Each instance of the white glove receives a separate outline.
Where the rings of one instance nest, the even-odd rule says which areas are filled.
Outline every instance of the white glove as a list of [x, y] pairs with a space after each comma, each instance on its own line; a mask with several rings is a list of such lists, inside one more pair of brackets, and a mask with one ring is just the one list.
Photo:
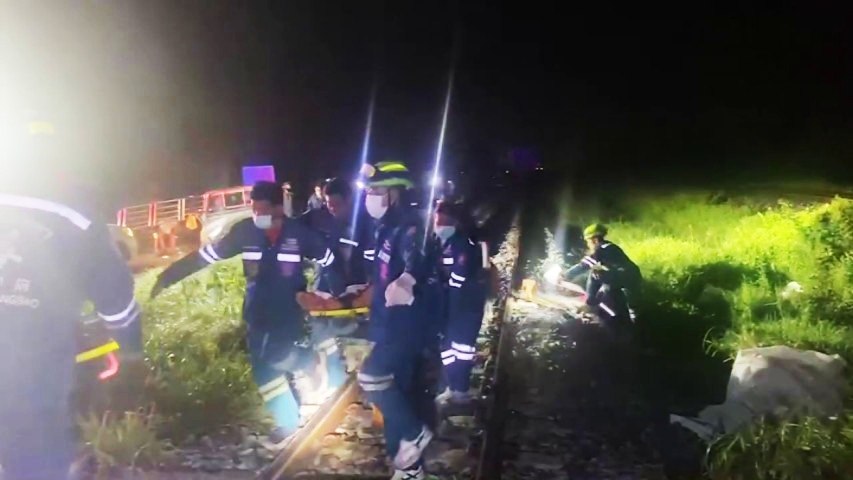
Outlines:
[[415, 277], [408, 273], [404, 273], [389, 284], [385, 291], [386, 307], [412, 305], [414, 300], [413, 287], [416, 283]]

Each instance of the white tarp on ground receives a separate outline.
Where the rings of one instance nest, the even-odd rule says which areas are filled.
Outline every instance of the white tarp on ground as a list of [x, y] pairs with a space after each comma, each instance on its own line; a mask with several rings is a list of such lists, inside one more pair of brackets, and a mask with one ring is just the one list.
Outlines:
[[688, 428], [708, 442], [718, 436], [735, 431], [758, 417], [767, 415], [780, 416], [799, 414], [818, 416], [831, 416], [841, 411], [845, 382], [843, 371], [847, 363], [837, 355], [829, 355], [814, 351], [805, 351], [783, 346], [772, 346], [739, 351], [733, 366], [728, 385], [725, 404], [706, 406], [695, 419], [671, 414], [670, 421]]

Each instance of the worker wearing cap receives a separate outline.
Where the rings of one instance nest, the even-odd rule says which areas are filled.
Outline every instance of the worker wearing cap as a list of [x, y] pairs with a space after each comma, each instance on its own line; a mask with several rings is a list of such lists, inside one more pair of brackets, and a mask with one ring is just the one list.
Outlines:
[[446, 304], [441, 356], [447, 379], [447, 389], [436, 399], [441, 403], [465, 404], [471, 402], [470, 387], [470, 376], [476, 356], [476, 341], [483, 319], [488, 286], [487, 265], [484, 261], [482, 248], [470, 236], [463, 221], [463, 205], [441, 201], [436, 207], [434, 217], [434, 232], [438, 240], [440, 254], [437, 258]]
[[[604, 313], [604, 319], [615, 318], [620, 315], [620, 311], [627, 310], [627, 299], [623, 296], [628, 291], [636, 291], [639, 287], [641, 280], [640, 269], [629, 258], [620, 247], [606, 239], [608, 231], [606, 226], [595, 222], [584, 229], [584, 237], [587, 243], [589, 253], [577, 264], [571, 267], [567, 273], [567, 278], [574, 278], [584, 273], [588, 272], [586, 292], [586, 305], [591, 309], [597, 307]], [[610, 296], [611, 300], [600, 301], [603, 295]]]
[[270, 436], [271, 447], [280, 448], [298, 427], [300, 420], [297, 399], [289, 384], [287, 373], [297, 376], [316, 375], [319, 381], [325, 372], [318, 371], [318, 357], [312, 349], [296, 345], [303, 337], [303, 313], [296, 300], [297, 293], [307, 288], [302, 266], [303, 258], [316, 260], [321, 267], [321, 274], [328, 277], [332, 291], [343, 291], [336, 270], [335, 256], [321, 235], [308, 229], [301, 223], [284, 216], [281, 186], [271, 182], [257, 182], [251, 192], [253, 217], [235, 224], [227, 234], [215, 243], [204, 247], [173, 264], [160, 274], [152, 292], [152, 296], [206, 266], [242, 254], [244, 274], [247, 282], [242, 314], [247, 324], [247, 342], [254, 377], [266, 406], [273, 415], [276, 425]]
[[364, 172], [366, 188], [365, 207], [369, 215], [376, 219], [375, 254], [372, 279], [373, 291], [369, 337], [375, 344], [358, 375], [358, 379], [369, 400], [379, 407], [384, 417], [386, 448], [395, 468], [394, 480], [416, 480], [424, 478], [421, 456], [433, 435], [418, 417], [413, 395], [415, 370], [423, 350], [426, 332], [420, 312], [419, 289], [422, 283], [421, 220], [409, 204], [407, 196], [413, 186], [407, 166], [399, 162], [383, 162], [366, 168]]
[[[85, 302], [93, 302], [95, 310], [120, 344], [126, 367], [130, 359], [141, 363], [140, 311], [133, 295], [133, 278], [110, 237], [106, 225], [96, 220], [85, 205], [83, 190], [75, 185], [75, 176], [53, 125], [45, 121], [11, 122], [1, 125], [4, 147], [11, 146], [11, 156], [3, 159], [8, 168], [0, 178], [0, 399], [0, 463], [6, 480], [67, 478], [77, 448], [70, 402], [74, 379], [77, 331]], [[16, 167], [28, 170], [27, 174], [15, 175]]]

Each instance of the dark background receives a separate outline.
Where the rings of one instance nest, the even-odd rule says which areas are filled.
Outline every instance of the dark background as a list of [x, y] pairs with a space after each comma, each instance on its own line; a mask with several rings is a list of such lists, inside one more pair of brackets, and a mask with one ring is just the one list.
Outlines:
[[512, 166], [510, 151], [519, 148], [541, 161], [547, 175], [570, 182], [607, 187], [625, 184], [709, 182], [718, 179], [850, 178], [853, 57], [848, 16], [839, 1], [837, 8], [814, 2], [719, 6], [688, 3], [678, 7], [596, 2], [578, 7], [564, 2], [458, 2], [296, 1], [214, 2], [203, 0], [157, 1], [46, 1], [36, 6], [0, 1], [30, 43], [15, 41], [50, 72], [50, 107], [73, 119], [75, 134], [84, 139], [78, 151], [125, 202], [185, 194], [239, 182], [239, 165], [274, 163], [280, 178], [290, 180], [304, 194], [311, 180], [358, 167], [370, 89], [376, 81], [377, 99], [371, 160], [400, 159], [425, 172], [434, 155], [453, 46], [457, 46], [457, 73], [445, 148], [447, 170], [486, 182], [492, 173]]

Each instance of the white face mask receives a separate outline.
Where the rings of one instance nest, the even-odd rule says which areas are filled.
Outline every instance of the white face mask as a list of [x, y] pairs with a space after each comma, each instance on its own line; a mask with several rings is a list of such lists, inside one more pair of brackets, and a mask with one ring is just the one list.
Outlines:
[[367, 194], [365, 200], [365, 208], [370, 216], [375, 219], [379, 219], [383, 217], [387, 211], [388, 207], [385, 195]]
[[253, 221], [256, 227], [264, 230], [272, 228], [272, 215], [256, 215], [253, 217]]
[[451, 226], [435, 226], [434, 230], [436, 235], [441, 239], [442, 243], [446, 243], [448, 239], [452, 237], [455, 233], [457, 227]]

